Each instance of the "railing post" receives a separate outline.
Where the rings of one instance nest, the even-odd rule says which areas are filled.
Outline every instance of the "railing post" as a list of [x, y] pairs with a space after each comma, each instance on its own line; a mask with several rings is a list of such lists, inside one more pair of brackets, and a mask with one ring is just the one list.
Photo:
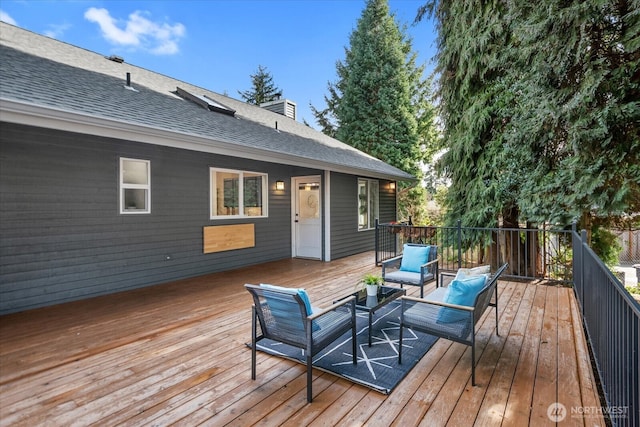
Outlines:
[[[582, 242], [574, 242], [573, 240], [576, 239], [582, 240], [579, 236], [577, 230], [577, 222], [575, 219], [572, 223], [572, 230], [571, 237], [572, 235], [573, 266], [573, 278], [574, 294], [576, 289], [577, 291], [580, 304], [579, 304], [582, 316], [584, 319], [584, 282], [583, 278], [584, 274], [584, 256]], [[576, 258], [578, 262], [576, 266]], [[577, 280], [580, 283], [576, 283]]]
[[461, 220], [457, 220], [457, 234], [458, 254], [458, 269], [460, 269], [462, 265], [461, 262], [462, 251], [461, 250], [461, 244], [462, 240], [461, 233]]
[[394, 256], [396, 256], [398, 252], [398, 242], [399, 238], [397, 234], [394, 233], [393, 236], [393, 244]]
[[582, 228], [580, 235], [580, 262], [579, 269], [580, 267], [580, 272], [581, 290], [582, 288], [581, 297], [581, 303], [584, 308], [586, 291], [585, 288], [585, 279], [584, 281], [585, 273], [584, 266], [586, 254], [585, 256], [585, 246], [588, 246], [587, 241], [587, 231]]
[[375, 217], [375, 265], [378, 266], [379, 264], [379, 249], [380, 251], [379, 242], [380, 244], [379, 237], [379, 219]]

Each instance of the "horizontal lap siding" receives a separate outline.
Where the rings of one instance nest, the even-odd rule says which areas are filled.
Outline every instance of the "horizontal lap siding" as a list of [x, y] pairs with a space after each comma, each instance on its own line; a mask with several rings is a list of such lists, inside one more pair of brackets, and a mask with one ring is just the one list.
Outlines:
[[[0, 133], [0, 314], [160, 283], [289, 257], [291, 253], [290, 232], [290, 194], [276, 194], [269, 188], [269, 219], [209, 221], [209, 166], [269, 173], [270, 182], [291, 176], [290, 168], [274, 164], [236, 158], [2, 123]], [[120, 156], [151, 160], [151, 214], [121, 215], [118, 209], [118, 170]], [[203, 254], [202, 230], [204, 226], [255, 222], [256, 247], [212, 254]]]
[[[375, 230], [358, 231], [358, 220], [357, 213], [358, 193], [357, 176], [335, 173], [331, 173], [331, 258], [336, 259], [367, 251], [374, 251]], [[380, 189], [379, 208], [380, 220], [387, 222], [395, 220], [395, 194], [393, 190], [389, 190], [387, 181], [379, 180]]]
[[397, 220], [397, 216], [396, 195], [395, 189], [389, 189], [389, 181], [380, 181], [380, 190], [379, 201], [380, 205], [379, 210], [379, 223], [388, 223]]

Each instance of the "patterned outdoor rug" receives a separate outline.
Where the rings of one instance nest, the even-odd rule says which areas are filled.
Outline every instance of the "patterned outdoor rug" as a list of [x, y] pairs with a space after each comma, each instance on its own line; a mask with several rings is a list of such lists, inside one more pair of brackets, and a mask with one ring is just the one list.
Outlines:
[[[356, 311], [358, 362], [355, 367], [352, 362], [351, 332], [347, 332], [315, 357], [313, 367], [326, 371], [355, 383], [360, 384], [385, 394], [389, 394], [428, 351], [438, 338], [405, 328], [403, 339], [403, 363], [398, 365], [398, 348], [400, 301], [393, 301], [382, 308], [373, 315], [372, 347], [368, 346], [368, 312]], [[291, 359], [305, 364], [303, 350], [264, 339], [258, 342], [257, 349], [270, 354]]]

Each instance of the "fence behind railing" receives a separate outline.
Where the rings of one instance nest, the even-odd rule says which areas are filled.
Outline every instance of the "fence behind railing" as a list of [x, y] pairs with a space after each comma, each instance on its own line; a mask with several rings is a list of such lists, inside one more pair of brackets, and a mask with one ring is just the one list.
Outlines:
[[418, 243], [438, 245], [439, 269], [446, 271], [454, 271], [461, 267], [470, 267], [476, 265], [489, 264], [495, 267], [505, 262], [509, 262], [509, 269], [502, 275], [510, 278], [555, 280], [560, 282], [571, 283], [572, 279], [571, 258], [571, 232], [566, 230], [493, 228], [478, 228], [462, 227], [460, 223], [454, 227], [415, 226], [410, 224], [378, 223], [376, 227], [376, 264], [401, 254], [404, 243]]
[[602, 262], [588, 245], [585, 231], [578, 235], [574, 225], [573, 236], [573, 251], [574, 289], [583, 319], [585, 328], [601, 383], [606, 404], [603, 413], [608, 416], [613, 425], [628, 426], [640, 426], [640, 393], [639, 389], [640, 363], [640, 305], [633, 299], [620, 282]]
[[616, 235], [621, 248], [619, 256], [619, 261], [621, 265], [631, 265], [640, 263], [640, 230], [626, 229], [612, 229], [611, 231]]

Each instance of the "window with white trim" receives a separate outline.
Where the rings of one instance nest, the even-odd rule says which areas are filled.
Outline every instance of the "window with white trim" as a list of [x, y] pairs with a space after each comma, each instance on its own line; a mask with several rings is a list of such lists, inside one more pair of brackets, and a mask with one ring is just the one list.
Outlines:
[[238, 217], [267, 217], [267, 189], [268, 175], [262, 173], [214, 168], [210, 168], [210, 202], [211, 210], [210, 215], [211, 219]]
[[120, 214], [138, 214], [151, 212], [150, 201], [150, 161], [137, 159], [124, 158], [120, 158], [120, 172], [119, 176], [120, 200]]
[[375, 220], [379, 215], [379, 182], [375, 180], [360, 178], [358, 180], [358, 230], [367, 230], [375, 228]]

